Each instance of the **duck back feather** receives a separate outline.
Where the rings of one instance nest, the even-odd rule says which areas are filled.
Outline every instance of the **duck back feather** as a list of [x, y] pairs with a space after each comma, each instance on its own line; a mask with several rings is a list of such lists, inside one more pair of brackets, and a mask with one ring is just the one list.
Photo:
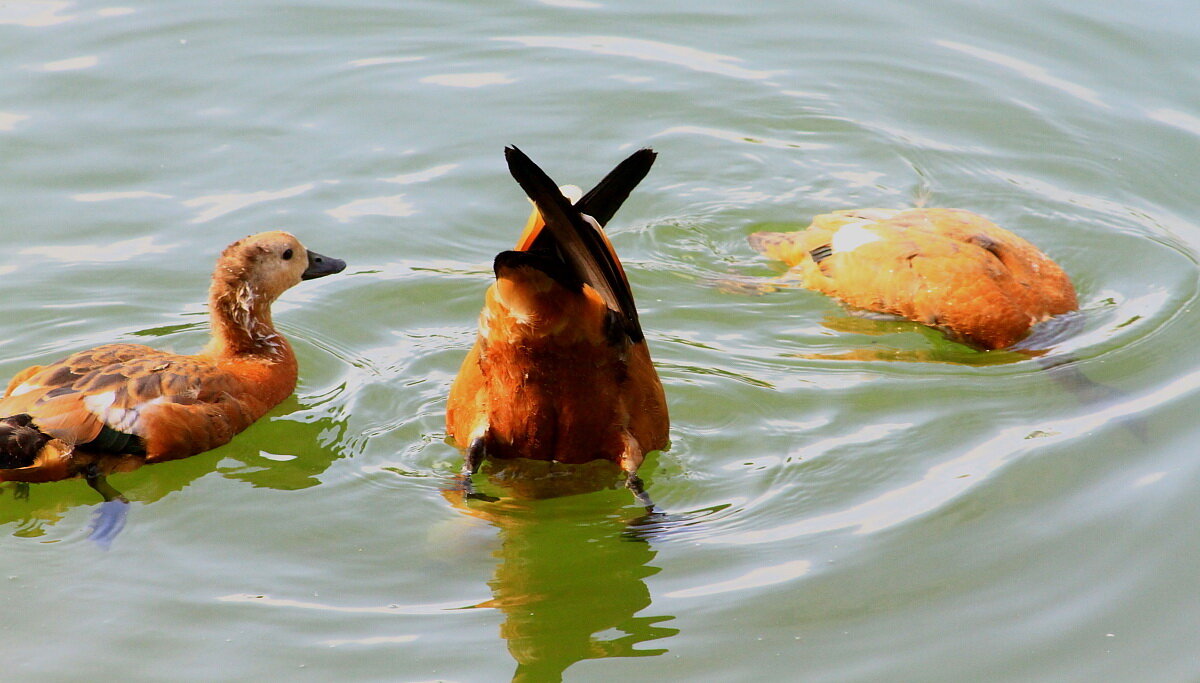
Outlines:
[[1077, 308], [1076, 293], [1064, 270], [1029, 242], [974, 213], [962, 210], [933, 208], [901, 210], [872, 209], [839, 211], [817, 216], [807, 230], [791, 233], [755, 233], [748, 238], [753, 247], [767, 256], [787, 263], [804, 287], [827, 294], [854, 308], [895, 315], [941, 329], [954, 338], [988, 350], [1010, 346], [1025, 337], [1033, 325]]

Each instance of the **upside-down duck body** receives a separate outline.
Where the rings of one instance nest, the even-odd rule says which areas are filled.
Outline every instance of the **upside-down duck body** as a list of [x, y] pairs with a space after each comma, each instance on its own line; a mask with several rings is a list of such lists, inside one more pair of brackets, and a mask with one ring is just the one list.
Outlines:
[[942, 329], [953, 338], [984, 349], [1005, 348], [1023, 339], [1035, 324], [1078, 308], [1076, 293], [1067, 275], [1058, 265], [1028, 241], [969, 211], [943, 208], [918, 208], [903, 210], [871, 209], [838, 211], [817, 216], [807, 230], [790, 233], [757, 232], [749, 237], [752, 246], [769, 257], [787, 263], [803, 287], [827, 294], [855, 308], [894, 315]]
[[150, 463], [190, 456], [224, 444], [292, 393], [297, 379], [297, 361], [289, 343], [272, 325], [270, 305], [282, 292], [301, 281], [342, 271], [345, 262], [308, 251], [293, 235], [277, 231], [250, 236], [225, 248], [214, 271], [209, 299], [212, 339], [198, 355], [175, 354], [136, 344], [112, 344], [78, 352], [50, 365], [30, 367], [14, 376], [0, 402], [0, 436], [0, 480], [49, 481], [75, 476], [99, 458], [126, 455]]
[[[451, 388], [447, 413], [448, 430], [458, 446], [468, 451], [468, 467], [473, 470], [482, 455], [501, 459], [522, 458], [576, 464], [599, 460], [611, 460], [632, 476], [648, 451], [666, 448], [669, 422], [663, 389], [652, 363], [625, 275], [598, 223], [586, 217], [600, 215], [605, 222], [648, 170], [654, 154], [644, 149], [616, 169], [597, 188], [572, 206], [548, 177], [517, 149], [508, 150], [510, 169], [535, 203], [535, 212], [516, 250], [499, 253], [494, 264], [496, 280], [488, 289], [479, 321], [479, 334]], [[612, 195], [601, 190], [616, 184], [624, 188]]]

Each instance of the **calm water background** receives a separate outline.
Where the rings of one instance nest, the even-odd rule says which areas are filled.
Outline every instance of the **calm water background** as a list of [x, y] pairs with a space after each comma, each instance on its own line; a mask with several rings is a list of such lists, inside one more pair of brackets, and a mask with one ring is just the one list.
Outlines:
[[[303, 372], [295, 396], [225, 448], [110, 478], [132, 502], [126, 528], [107, 551], [86, 538], [99, 496], [78, 480], [0, 494], [0, 643], [6, 679], [243, 680], [525, 680], [1086, 681], [1200, 681], [1200, 460], [1196, 189], [1200, 150], [1200, 12], [1192, 2], [1053, 1], [836, 3], [583, 0], [508, 2], [16, 2], [0, 3], [0, 301], [0, 375], [107, 341], [137, 341], [190, 353], [206, 340], [204, 297], [214, 257], [228, 241], [268, 228], [291, 229], [315, 249], [350, 261], [346, 274], [297, 286], [276, 306], [276, 319], [296, 346]], [[636, 293], [672, 410], [672, 449], [646, 464], [649, 491], [669, 517], [647, 529], [624, 491], [463, 508], [441, 492], [461, 458], [444, 440], [444, 395], [471, 338], [493, 254], [514, 242], [528, 207], [503, 166], [502, 146], [518, 143], [559, 181], [589, 185], [638, 145], [657, 148], [659, 163], [610, 228]], [[755, 229], [798, 229], [827, 209], [923, 204], [970, 208], [1031, 239], [1064, 265], [1077, 284], [1085, 314], [1041, 340], [1042, 358], [973, 352], [910, 324], [860, 320], [815, 293], [752, 290], [780, 272], [751, 252], [744, 238]]]

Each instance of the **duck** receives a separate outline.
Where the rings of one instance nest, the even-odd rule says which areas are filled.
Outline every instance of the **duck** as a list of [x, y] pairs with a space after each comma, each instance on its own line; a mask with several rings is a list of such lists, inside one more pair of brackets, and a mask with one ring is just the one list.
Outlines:
[[300, 282], [342, 272], [346, 262], [308, 250], [294, 235], [272, 230], [232, 242], [218, 257], [209, 292], [211, 339], [197, 355], [181, 355], [138, 344], [116, 343], [79, 351], [48, 365], [28, 367], [14, 376], [0, 400], [0, 444], [0, 481], [47, 482], [84, 475], [93, 483], [98, 462], [121, 462], [121, 469], [192, 456], [227, 443], [294, 391], [298, 374], [297, 361], [289, 341], [272, 325], [271, 304], [284, 292]]
[[515, 248], [498, 253], [493, 262], [495, 280], [486, 291], [476, 338], [451, 386], [447, 404], [447, 429], [451, 440], [466, 453], [459, 476], [465, 489], [485, 458], [503, 461], [527, 460], [577, 465], [603, 460], [615, 464], [640, 504], [653, 507], [637, 474], [647, 453], [668, 447], [669, 416], [663, 387], [652, 362], [630, 285], [617, 255], [602, 228], [648, 172], [657, 155], [650, 149], [641, 149], [619, 164], [592, 190], [572, 200], [520, 149], [510, 146], [504, 151], [510, 172], [535, 206]]
[[969, 210], [945, 208], [872, 209], [838, 210], [816, 216], [807, 230], [792, 232], [756, 232], [748, 237], [750, 245], [770, 259], [781, 261], [791, 268], [785, 277], [803, 287], [826, 294], [855, 309], [896, 316], [939, 329], [951, 339], [984, 350], [1005, 349], [1024, 339], [1036, 324], [1078, 309], [1077, 293], [1064, 269], [1031, 243]]

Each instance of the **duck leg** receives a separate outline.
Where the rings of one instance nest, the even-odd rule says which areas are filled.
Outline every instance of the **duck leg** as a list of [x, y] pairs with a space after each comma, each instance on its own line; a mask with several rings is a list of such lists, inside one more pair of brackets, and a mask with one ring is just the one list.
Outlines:
[[624, 482], [624, 486], [631, 491], [635, 499], [639, 506], [646, 508], [647, 512], [653, 512], [655, 507], [654, 503], [644, 489], [644, 485], [638, 474], [631, 472], [627, 472]]
[[465, 452], [463, 465], [457, 477], [457, 487], [463, 492], [464, 500], [481, 500], [489, 502], [496, 502], [497, 498], [475, 491], [471, 477], [479, 470], [486, 453], [485, 441], [481, 436], [473, 440]]
[[[1067, 353], [1050, 359], [1038, 358], [1034, 359], [1052, 378], [1067, 390], [1083, 405], [1098, 410], [1129, 398], [1127, 392], [1093, 380], [1081, 371], [1079, 367], [1080, 359], [1073, 354]], [[1143, 416], [1135, 413], [1117, 420], [1138, 439], [1143, 442], [1148, 441], [1149, 429]]]
[[623, 436], [624, 448], [618, 462], [625, 475], [624, 486], [631, 491], [639, 506], [645, 507], [648, 513], [654, 512], [654, 503], [644, 489], [644, 484], [636, 472], [644, 460], [644, 454], [639, 443], [626, 431]]
[[129, 501], [118, 491], [108, 483], [105, 476], [99, 472], [95, 464], [91, 464], [84, 472], [85, 479], [89, 485], [103, 497], [104, 501], [97, 509], [93, 516], [88, 538], [106, 551], [126, 524], [129, 507]]

